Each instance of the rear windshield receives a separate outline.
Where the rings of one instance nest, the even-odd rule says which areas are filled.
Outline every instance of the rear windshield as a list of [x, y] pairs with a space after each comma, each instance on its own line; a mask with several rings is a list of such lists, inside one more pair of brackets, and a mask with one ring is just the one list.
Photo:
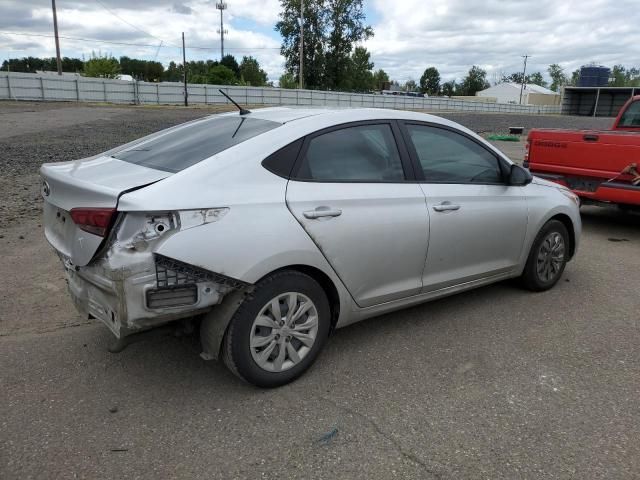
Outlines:
[[636, 101], [631, 104], [623, 114], [620, 119], [618, 126], [625, 127], [636, 127], [640, 128], [640, 101]]
[[175, 173], [191, 166], [209, 157], [260, 134], [276, 128], [280, 123], [237, 115], [216, 117], [192, 124], [163, 135], [157, 138], [137, 144], [131, 147], [113, 154], [114, 158], [151, 168]]

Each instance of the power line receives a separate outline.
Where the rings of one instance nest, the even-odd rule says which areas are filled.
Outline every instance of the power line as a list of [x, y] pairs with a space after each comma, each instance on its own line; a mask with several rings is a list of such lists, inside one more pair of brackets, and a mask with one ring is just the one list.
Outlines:
[[[145, 44], [125, 42], [119, 42], [89, 38], [65, 36], [59, 36], [59, 38], [70, 40], [108, 44], [128, 46], [158, 48], [158, 45], [150, 44]], [[0, 31], [0, 34], [11, 35], [35, 37], [53, 38], [55, 35], [47, 34], [41, 34], [5, 31]], [[227, 48], [227, 50], [247, 51], [256, 50], [280, 50], [280, 47], [236, 47], [234, 48]], [[189, 46], [185, 49], [216, 51], [218, 49], [214, 47], [193, 46]]]
[[[100, 0], [94, 0], [99, 4], [109, 13], [116, 18], [117, 18], [126, 24], [138, 31], [143, 33], [148, 36], [149, 36], [158, 40], [164, 41], [164, 40], [151, 34], [144, 30], [129, 22], [115, 13]], [[169, 44], [171, 43], [165, 42]]]

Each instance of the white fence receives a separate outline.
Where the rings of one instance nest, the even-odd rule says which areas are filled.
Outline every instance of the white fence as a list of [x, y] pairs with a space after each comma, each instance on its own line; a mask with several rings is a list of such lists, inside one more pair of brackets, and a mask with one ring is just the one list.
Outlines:
[[[222, 86], [195, 84], [188, 84], [188, 101], [190, 105], [202, 104], [213, 105], [229, 104], [228, 100], [217, 90], [221, 88], [240, 104], [273, 106], [280, 105], [295, 105], [387, 108], [408, 110], [447, 111], [470, 111], [539, 114], [560, 114], [560, 106], [537, 106], [489, 103], [452, 99], [445, 97], [413, 97], [306, 90], [297, 90], [266, 87]], [[39, 101], [66, 101], [141, 104], [184, 104], [184, 87], [183, 83], [165, 82], [160, 83], [128, 81], [82, 77], [0, 72], [0, 99]]]

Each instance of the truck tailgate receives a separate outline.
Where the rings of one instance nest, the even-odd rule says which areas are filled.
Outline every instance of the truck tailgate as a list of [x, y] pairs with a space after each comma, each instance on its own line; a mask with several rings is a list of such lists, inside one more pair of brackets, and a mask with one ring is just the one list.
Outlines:
[[621, 171], [632, 163], [640, 163], [640, 135], [632, 132], [598, 131], [576, 131], [549, 129], [534, 129], [529, 134], [529, 168], [533, 171], [565, 174], [570, 175], [594, 177], [606, 180], [619, 175]]

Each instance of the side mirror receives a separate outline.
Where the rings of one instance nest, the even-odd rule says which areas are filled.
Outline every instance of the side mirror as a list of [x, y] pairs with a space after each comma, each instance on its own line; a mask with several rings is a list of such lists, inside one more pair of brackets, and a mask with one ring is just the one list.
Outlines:
[[518, 165], [512, 164], [510, 170], [508, 182], [510, 186], [523, 186], [527, 185], [532, 182], [533, 178], [532, 174], [526, 169]]

